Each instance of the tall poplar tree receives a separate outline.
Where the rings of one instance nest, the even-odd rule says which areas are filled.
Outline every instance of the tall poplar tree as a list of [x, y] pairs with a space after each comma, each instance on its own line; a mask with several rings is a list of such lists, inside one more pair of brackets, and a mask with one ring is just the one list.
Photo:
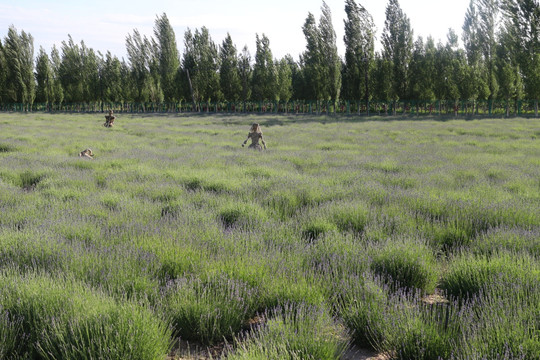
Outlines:
[[100, 93], [103, 101], [112, 102], [117, 102], [125, 99], [123, 88], [123, 84], [129, 85], [128, 81], [122, 77], [122, 65], [119, 59], [108, 51], [101, 63], [100, 74], [101, 84]]
[[180, 60], [174, 31], [165, 13], [155, 19], [154, 34], [157, 40], [156, 43], [156, 56], [158, 63], [161, 88], [166, 101], [173, 101], [178, 98], [178, 89], [176, 85], [175, 80], [178, 69], [180, 66]]
[[146, 36], [142, 37], [137, 29], [134, 28], [133, 35], [129, 34], [126, 38], [126, 48], [132, 80], [135, 87], [134, 96], [134, 100], [137, 102], [146, 102], [150, 99], [149, 90], [152, 82], [150, 73], [150, 69], [152, 45]]
[[324, 81], [324, 75], [322, 65], [323, 62], [320, 43], [321, 41], [321, 37], [316, 24], [315, 17], [309, 12], [302, 29], [306, 40], [306, 49], [300, 58], [300, 62], [302, 70], [303, 87], [304, 91], [303, 98], [311, 100], [322, 100], [324, 96], [324, 89], [323, 85]]
[[278, 61], [279, 60], [274, 60], [277, 68], [277, 99], [282, 101], [287, 102], [291, 99], [293, 90], [292, 83], [292, 78], [293, 70], [289, 61], [290, 55], [287, 56]]
[[50, 56], [52, 76], [53, 78], [53, 83], [51, 97], [51, 102], [59, 104], [63, 102], [64, 98], [64, 90], [61, 83], [60, 78], [60, 74], [61, 58], [58, 50], [56, 46], [57, 45], [53, 45]]
[[323, 99], [328, 100], [339, 100], [342, 82], [341, 75], [341, 59], [339, 58], [336, 41], [337, 39], [333, 25], [331, 11], [328, 5], [323, 0], [323, 4], [321, 8], [322, 13], [319, 23], [320, 43], [322, 59], [323, 59], [322, 65], [324, 82], [323, 93]]
[[487, 77], [487, 72], [484, 59], [482, 55], [479, 22], [479, 17], [476, 5], [475, 0], [471, 0], [465, 15], [465, 19], [462, 28], [462, 39], [464, 46], [469, 68], [468, 81], [470, 88], [466, 91], [467, 95], [466, 100], [486, 99], [489, 95], [489, 89]]
[[68, 35], [68, 41], [62, 41], [62, 55], [59, 69], [60, 81], [61, 81], [65, 96], [67, 102], [84, 102], [97, 101], [100, 99], [99, 90], [99, 74], [98, 69], [99, 65], [97, 56], [93, 49], [87, 47], [82, 39], [80, 45], [75, 43], [70, 35]]
[[62, 41], [61, 51], [62, 49], [61, 61], [59, 69], [60, 80], [65, 91], [65, 100], [68, 102], [81, 102], [86, 100], [84, 97], [85, 90], [84, 92], [85, 83], [84, 76], [83, 53], [78, 44], [74, 42], [72, 37], [68, 34], [68, 41]]
[[392, 62], [392, 99], [394, 100], [406, 98], [408, 89], [409, 79], [409, 67], [412, 55], [413, 43], [413, 32], [411, 28], [409, 18], [405, 15], [400, 6], [398, 0], [389, 0], [386, 10], [386, 16], [385, 25], [382, 36], [383, 50], [383, 54], [384, 58]]
[[422, 37], [418, 37], [415, 43], [410, 65], [410, 80], [411, 78], [409, 89], [410, 99], [423, 100], [433, 100], [435, 96], [433, 90], [433, 81], [435, 73], [435, 65], [434, 60], [435, 56], [434, 41], [430, 36], [425, 44]]
[[98, 55], [92, 48], [87, 48], [82, 40], [81, 42], [82, 46], [81, 47], [83, 54], [84, 87], [83, 101], [92, 102], [96, 102], [101, 100], [100, 85], [100, 78], [99, 74], [100, 62]]
[[347, 17], [344, 21], [345, 25], [345, 33], [344, 37], [345, 47], [345, 61], [343, 75], [343, 93], [345, 99], [364, 99], [368, 101], [370, 97], [369, 88], [369, 74], [374, 58], [374, 48], [375, 26], [371, 14], [362, 6], [357, 4], [355, 0], [345, 0], [345, 12]]
[[481, 57], [480, 41], [479, 28], [479, 20], [478, 15], [475, 4], [475, 0], [470, 0], [469, 6], [466, 11], [464, 23], [462, 27], [462, 41], [464, 45], [466, 52], [468, 61], [470, 65], [476, 64], [480, 61]]
[[7, 96], [6, 91], [7, 85], [6, 81], [7, 77], [7, 65], [4, 48], [2, 44], [2, 40], [0, 38], [0, 102], [7, 102]]
[[538, 118], [538, 102], [540, 99], [540, 2], [537, 0], [506, 0], [504, 3], [505, 12], [509, 19], [508, 27], [509, 33], [513, 40], [513, 51], [516, 55], [520, 69], [523, 74], [523, 81], [526, 93], [530, 100], [535, 100], [535, 114]]
[[292, 88], [291, 97], [293, 99], [300, 99], [301, 91], [302, 93], [301, 86], [301, 72], [298, 64], [290, 54], [288, 54], [283, 58], [288, 64], [289, 68], [291, 71], [291, 84]]
[[375, 64], [373, 74], [374, 81], [373, 86], [374, 98], [380, 100], [389, 100], [393, 98], [393, 82], [392, 75], [393, 63], [388, 59], [377, 52], [375, 55]]
[[183, 69], [189, 73], [194, 97], [196, 101], [213, 101], [220, 100], [222, 96], [219, 84], [219, 63], [218, 48], [211, 38], [207, 27], [201, 27], [200, 32], [197, 28], [193, 34], [189, 28], [185, 33], [184, 41], [185, 47], [182, 64]]
[[220, 48], [220, 70], [219, 70], [221, 90], [225, 99], [229, 101], [236, 101], [241, 97], [242, 89], [242, 85], [239, 71], [237, 50], [229, 33], [228, 33]]
[[523, 85], [520, 73], [520, 69], [515, 52], [513, 50], [513, 41], [512, 36], [504, 27], [498, 36], [499, 40], [497, 47], [496, 55], [497, 71], [496, 75], [499, 86], [499, 98], [506, 100], [506, 115], [509, 116], [510, 110], [509, 104], [510, 100], [519, 99], [523, 94]]
[[48, 56], [43, 47], [40, 47], [36, 62], [36, 71], [35, 75], [36, 81], [36, 96], [35, 101], [39, 103], [48, 103], [52, 100], [53, 96], [53, 82], [54, 82], [50, 60]]
[[497, 40], [496, 33], [498, 25], [499, 0], [478, 0], [479, 26], [479, 39], [480, 48], [482, 52], [487, 69], [487, 81], [489, 89], [489, 99], [493, 99], [497, 97], [498, 87], [496, 76], [496, 54]]
[[34, 60], [34, 52], [33, 37], [29, 34], [23, 31], [19, 34], [14, 26], [10, 26], [6, 37], [4, 41], [4, 51], [6, 66], [6, 95], [11, 101], [24, 104], [28, 106], [33, 103], [35, 95]]
[[240, 55], [239, 54], [238, 69], [239, 75], [241, 83], [241, 100], [246, 101], [250, 99], [252, 90], [251, 87], [252, 76], [251, 57], [247, 46], [244, 46]]
[[153, 38], [151, 42], [150, 61], [149, 63], [150, 67], [150, 84], [149, 91], [150, 101], [154, 103], [160, 103], [164, 101], [164, 95], [161, 82], [162, 76], [160, 65], [159, 50], [159, 45]]
[[322, 13], [318, 27], [313, 14], [309, 13], [303, 26], [303, 30], [306, 40], [306, 51], [302, 54], [301, 61], [306, 96], [314, 100], [336, 100], [339, 98], [341, 89], [341, 61], [337, 53], [336, 36], [335, 31], [333, 27], [330, 8], [324, 1], [321, 9]]
[[261, 37], [256, 33], [256, 46], [255, 63], [253, 68], [252, 81], [252, 98], [255, 100], [277, 100], [277, 75], [270, 47], [270, 42], [267, 36], [263, 33]]
[[120, 88], [121, 95], [121, 99], [125, 101], [133, 102], [135, 97], [135, 87], [133, 82], [133, 78], [131, 75], [131, 70], [127, 62], [123, 57], [120, 63], [120, 67], [121, 89]]

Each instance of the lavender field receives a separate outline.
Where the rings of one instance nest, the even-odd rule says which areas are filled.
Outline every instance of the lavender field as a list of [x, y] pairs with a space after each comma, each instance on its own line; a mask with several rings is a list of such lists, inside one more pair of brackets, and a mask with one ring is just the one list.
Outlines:
[[[388, 359], [538, 359], [540, 346], [540, 121], [536, 119], [428, 120], [313, 116], [119, 115], [113, 128], [104, 128], [101, 114], [0, 114], [0, 359], [194, 359], [201, 355], [189, 349], [216, 348], [215, 359], [350, 359], [351, 349], [367, 349]], [[252, 151], [240, 146], [253, 122], [260, 122], [269, 149], [265, 152]], [[78, 157], [79, 152], [90, 147], [96, 156], [92, 160]]]

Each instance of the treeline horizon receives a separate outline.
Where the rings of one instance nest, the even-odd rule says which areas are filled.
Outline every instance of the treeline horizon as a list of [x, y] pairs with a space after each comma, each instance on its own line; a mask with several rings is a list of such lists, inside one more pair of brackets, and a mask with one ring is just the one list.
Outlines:
[[345, 0], [344, 38], [345, 53], [342, 59], [337, 52], [337, 39], [328, 5], [323, 1], [319, 20], [311, 13], [307, 14], [302, 30], [306, 40], [306, 48], [296, 61], [290, 54], [278, 59], [273, 57], [269, 38], [264, 34], [256, 34], [256, 47], [253, 58], [247, 46], [238, 50], [229, 33], [220, 45], [215, 43], [206, 27], [184, 31], [184, 53], [179, 53], [175, 33], [165, 13], [156, 17], [152, 37], [142, 36], [136, 28], [126, 36], [127, 59], [120, 59], [109, 51], [104, 54], [87, 47], [83, 41], [76, 43], [69, 34], [58, 49], [55, 44], [49, 54], [41, 46], [35, 57], [32, 35], [11, 25], [5, 38], [0, 40], [0, 104], [111, 102], [161, 103], [166, 102], [269, 101], [311, 100], [316, 101], [358, 100], [369, 101], [427, 100], [533, 100], [536, 113], [540, 96], [540, 5], [538, 0], [472, 0], [464, 16], [461, 38], [464, 47], [459, 47], [459, 36], [453, 29], [449, 29], [446, 41], [436, 43], [431, 36], [414, 38], [409, 19], [396, 0], [388, 0], [380, 51], [375, 51], [375, 26], [370, 12], [356, 1]]

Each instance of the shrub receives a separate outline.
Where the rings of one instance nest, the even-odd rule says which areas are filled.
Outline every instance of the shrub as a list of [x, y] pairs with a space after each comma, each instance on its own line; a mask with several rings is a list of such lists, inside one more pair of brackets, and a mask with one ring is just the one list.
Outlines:
[[8, 144], [0, 143], [0, 153], [4, 153], [11, 152], [17, 150], [13, 146]]
[[176, 186], [171, 186], [163, 185], [156, 188], [152, 188], [149, 192], [148, 196], [149, 196], [151, 200], [166, 203], [168, 203], [178, 199], [184, 192], [183, 188]]
[[197, 272], [196, 270], [206, 261], [207, 256], [197, 248], [188, 243], [186, 243], [181, 246], [177, 246], [176, 244], [161, 244], [161, 246], [156, 249], [151, 250], [156, 253], [159, 260], [159, 268], [156, 272], [157, 277], [160, 282], [164, 283], [168, 281], [183, 277], [190, 273]]
[[460, 320], [462, 331], [462, 338], [467, 340], [457, 350], [458, 358], [507, 359], [535, 359], [540, 353], [540, 339], [538, 335], [538, 304], [540, 304], [540, 282], [537, 278], [533, 283], [508, 283], [499, 281], [490, 285], [464, 304], [461, 311], [464, 315]]
[[302, 232], [302, 236], [306, 241], [311, 241], [315, 240], [326, 233], [337, 230], [336, 225], [323, 219], [313, 219], [308, 224], [304, 225]]
[[448, 359], [460, 346], [462, 321], [460, 312], [456, 310], [455, 304], [442, 303], [436, 304], [427, 304], [422, 301], [420, 293], [410, 293], [400, 292], [395, 294], [389, 299], [387, 308], [385, 312], [383, 341], [377, 345], [377, 350], [384, 352], [389, 352], [393, 354], [392, 358], [403, 360], [415, 359], [430, 360]]
[[45, 177], [45, 175], [40, 173], [36, 173], [27, 170], [19, 174], [19, 178], [18, 185], [22, 188], [26, 190], [30, 190], [34, 189], [39, 182]]
[[0, 305], [0, 359], [12, 359], [25, 358], [30, 357], [28, 353], [23, 352], [23, 346], [26, 337], [23, 331], [22, 318], [17, 316], [11, 315], [8, 311], [3, 311]]
[[369, 217], [369, 211], [366, 207], [348, 206], [342, 206], [333, 213], [333, 221], [336, 225], [340, 231], [350, 231], [356, 234], [362, 234], [367, 224]]
[[272, 193], [270, 199], [269, 197], [268, 205], [275, 213], [280, 220], [285, 220], [291, 217], [304, 207], [318, 203], [322, 200], [322, 194], [315, 190], [297, 189], [282, 189], [278, 192]]
[[23, 336], [18, 339], [18, 344], [11, 346], [19, 352], [15, 355], [31, 354], [30, 358], [55, 359], [94, 359], [98, 358], [119, 359], [129, 358], [154, 360], [164, 356], [169, 351], [171, 334], [166, 323], [141, 305], [126, 302], [119, 304], [108, 296], [86, 289], [78, 283], [66, 279], [30, 274], [22, 276], [4, 272], [0, 274], [0, 285], [3, 290], [0, 296], [0, 304], [11, 317], [11, 321], [20, 319]]
[[337, 312], [350, 332], [353, 340], [355, 344], [363, 348], [374, 348], [382, 342], [385, 330], [383, 324], [385, 323], [387, 296], [383, 286], [376, 281], [369, 277], [364, 276], [362, 277], [353, 277], [343, 280], [336, 291]]
[[318, 306], [325, 302], [324, 292], [320, 285], [320, 280], [315, 278], [311, 273], [303, 273], [299, 271], [290, 271], [287, 273], [279, 271], [271, 277], [266, 277], [264, 282], [260, 287], [260, 302], [264, 304], [264, 308], [268, 308], [288, 304], [296, 304], [305, 303], [314, 306]]
[[521, 252], [525, 252], [536, 258], [540, 258], [540, 236], [538, 231], [515, 228], [497, 228], [489, 231], [476, 239], [470, 246], [471, 251], [479, 255], [491, 256], [491, 255], [504, 250], [517, 253]]
[[194, 190], [202, 189], [204, 183], [202, 179], [197, 177], [191, 177], [184, 180], [184, 186], [187, 188], [185, 189], [196, 191]]
[[122, 200], [121, 196], [117, 193], [106, 193], [101, 196], [101, 204], [106, 208], [109, 210], [114, 211], [118, 210], [120, 206]]
[[161, 210], [161, 217], [177, 217], [186, 206], [182, 201], [176, 200], [172, 200], [167, 202], [163, 205], [163, 206]]
[[163, 358], [171, 345], [170, 334], [166, 324], [156, 319], [154, 315], [145, 308], [127, 303], [122, 305], [110, 307], [104, 311], [68, 321], [67, 323], [52, 321], [45, 334], [40, 338], [38, 346], [43, 359], [119, 359], [143, 359], [154, 360]]
[[377, 248], [374, 253], [371, 268], [375, 273], [385, 277], [387, 282], [394, 282], [394, 286], [402, 286], [412, 288], [417, 288], [429, 293], [433, 291], [436, 285], [438, 277], [438, 267], [434, 256], [429, 248], [423, 244], [419, 243], [398, 241], [399, 242], [389, 242], [381, 248]]
[[0, 267], [5, 268], [17, 269], [21, 273], [37, 270], [54, 272], [58, 271], [62, 271], [66, 269], [67, 258], [72, 257], [71, 249], [67, 246], [48, 234], [33, 230], [7, 231], [0, 231], [0, 263]]
[[207, 173], [200, 175], [193, 175], [184, 177], [181, 181], [186, 189], [193, 191], [202, 190], [216, 193], [231, 192], [237, 190], [239, 186], [235, 179], [225, 178], [227, 177], [208, 176], [212, 174]]
[[445, 252], [468, 245], [473, 240], [475, 236], [471, 228], [458, 222], [440, 222], [428, 225], [427, 235], [425, 235], [433, 241], [435, 247], [441, 249]]
[[329, 297], [335, 293], [335, 288], [342, 279], [347, 279], [351, 277], [356, 277], [360, 274], [364, 273], [369, 267], [370, 261], [366, 247], [359, 243], [359, 239], [350, 234], [344, 234], [336, 231], [336, 232], [327, 233], [324, 237], [306, 247], [302, 261], [303, 267], [308, 271], [315, 274], [323, 283], [323, 286]]
[[231, 353], [227, 355], [227, 359], [235, 360], [246, 359], [293, 359], [297, 360], [304, 359], [319, 359], [323, 360], [340, 359], [348, 347], [348, 336], [323, 308], [301, 305], [279, 307], [266, 313], [261, 317], [267, 320], [258, 326], [250, 333], [242, 337], [236, 337], [234, 342], [235, 348]]
[[250, 203], [231, 202], [224, 205], [222, 207], [219, 211], [219, 218], [225, 227], [240, 226], [238, 227], [252, 226], [267, 219], [265, 212], [259, 205]]
[[451, 262], [447, 271], [442, 277], [440, 287], [445, 290], [451, 295], [461, 298], [465, 298], [477, 294], [488, 286], [495, 283], [500, 282], [511, 284], [514, 283], [527, 283], [533, 280], [540, 281], [540, 269], [534, 259], [527, 255], [513, 254], [506, 252], [502, 252], [489, 257], [481, 255], [475, 256], [476, 255], [464, 254], [460, 255]]
[[226, 338], [231, 338], [234, 333], [239, 331], [245, 323], [255, 312], [253, 301], [255, 297], [252, 289], [243, 283], [223, 277], [218, 277], [204, 281], [198, 278], [191, 277], [179, 279], [170, 282], [165, 291], [165, 297], [162, 305], [167, 316], [171, 318], [176, 332], [183, 338], [208, 344], [212, 344], [221, 341]]

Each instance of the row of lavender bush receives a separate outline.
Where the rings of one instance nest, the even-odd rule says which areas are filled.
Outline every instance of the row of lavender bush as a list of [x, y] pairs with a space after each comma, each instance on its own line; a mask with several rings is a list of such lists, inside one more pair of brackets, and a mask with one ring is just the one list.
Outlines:
[[[105, 130], [92, 115], [5, 114], [0, 117], [0, 255], [2, 292], [0, 298], [0, 358], [55, 358], [162, 359], [179, 351], [172, 340], [179, 337], [194, 344], [223, 345], [223, 359], [339, 359], [352, 345], [372, 349], [397, 359], [533, 359], [540, 351], [540, 287], [540, 202], [538, 124], [536, 120], [429, 121], [357, 122], [333, 118], [141, 116], [122, 117], [115, 128]], [[252, 121], [261, 122], [270, 149], [260, 154], [239, 147]], [[89, 146], [94, 150], [95, 160], [78, 159], [77, 152]]]

